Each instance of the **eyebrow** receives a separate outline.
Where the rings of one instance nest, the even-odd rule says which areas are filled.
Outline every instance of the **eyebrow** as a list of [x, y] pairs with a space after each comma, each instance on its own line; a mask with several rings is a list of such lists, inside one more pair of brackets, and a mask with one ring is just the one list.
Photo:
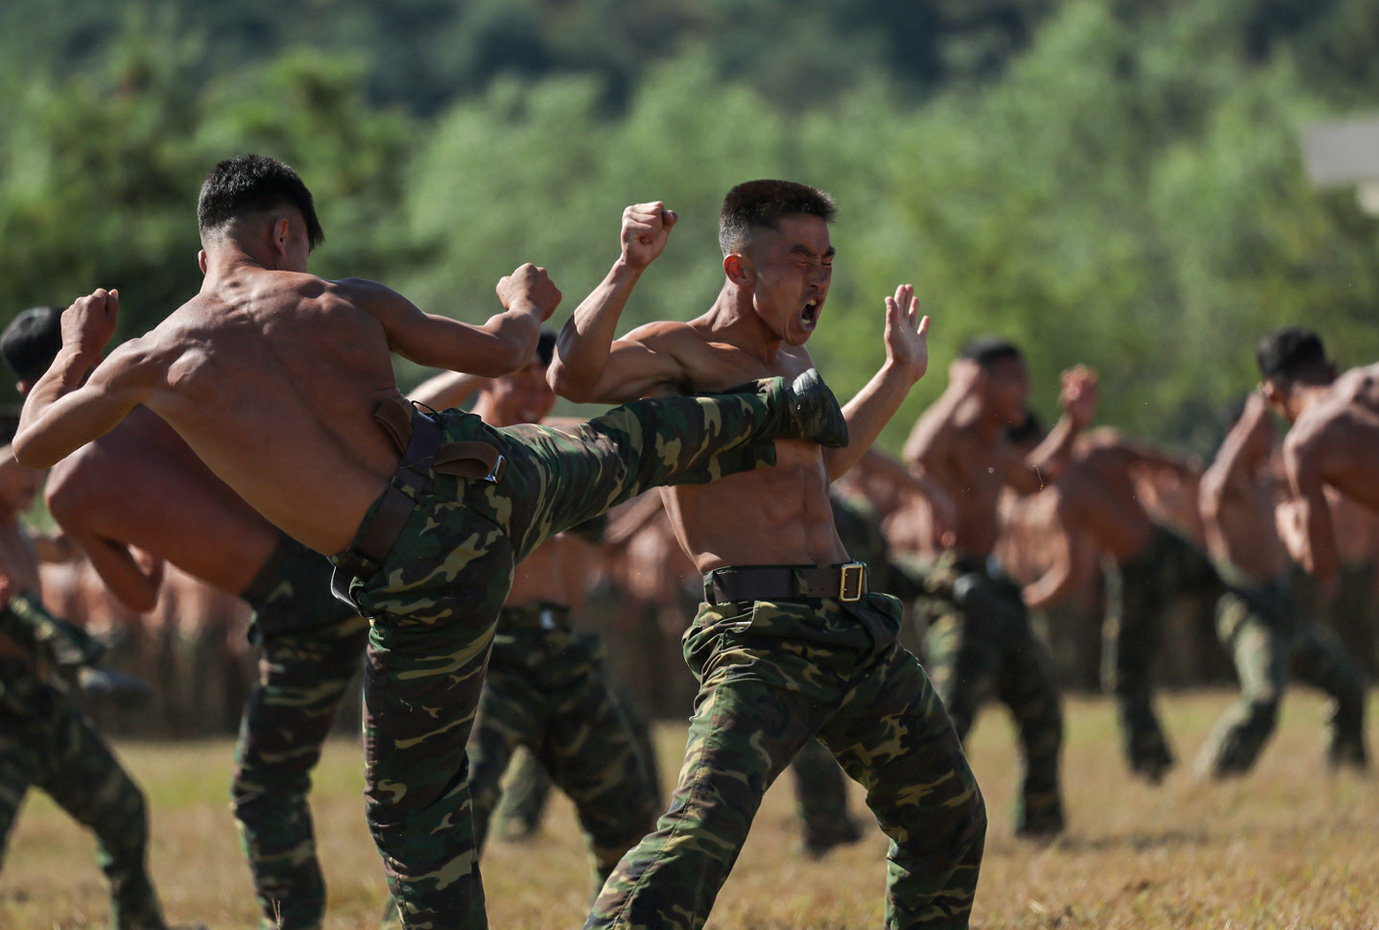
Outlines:
[[[810, 258], [814, 257], [816, 253], [808, 247], [802, 244], [797, 244], [791, 248], [791, 255], [798, 255]], [[833, 258], [836, 254], [836, 248], [831, 246], [823, 254], [821, 258], [826, 259]]]

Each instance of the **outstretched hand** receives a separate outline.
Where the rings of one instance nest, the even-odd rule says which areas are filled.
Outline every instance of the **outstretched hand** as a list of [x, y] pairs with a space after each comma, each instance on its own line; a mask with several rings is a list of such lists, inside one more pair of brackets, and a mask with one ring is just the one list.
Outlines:
[[509, 275], [502, 277], [495, 288], [503, 307], [510, 310], [523, 309], [520, 304], [527, 304], [538, 316], [542, 322], [548, 320], [562, 299], [562, 294], [549, 277], [545, 269], [526, 262]]
[[1085, 427], [1094, 417], [1098, 396], [1098, 380], [1095, 372], [1081, 364], [1063, 373], [1060, 400], [1062, 408], [1079, 428]]
[[63, 347], [76, 351], [80, 358], [87, 359], [92, 367], [99, 362], [103, 350], [115, 332], [119, 303], [118, 291], [99, 288], [90, 294], [76, 299], [62, 315], [60, 326]]
[[894, 297], [885, 298], [886, 315], [884, 337], [888, 361], [903, 367], [915, 381], [920, 380], [927, 370], [928, 360], [927, 336], [930, 320], [927, 314], [921, 317], [913, 286], [906, 283], [898, 287]]
[[661, 201], [630, 205], [624, 210], [621, 234], [622, 253], [625, 263], [636, 268], [644, 268], [662, 253], [669, 234], [678, 218], [674, 211], [667, 209]]

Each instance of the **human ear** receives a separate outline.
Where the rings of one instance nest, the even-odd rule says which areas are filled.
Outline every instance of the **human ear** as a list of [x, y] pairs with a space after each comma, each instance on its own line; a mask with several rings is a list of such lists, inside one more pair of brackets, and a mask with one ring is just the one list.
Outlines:
[[205, 250], [203, 249], [198, 251], [198, 265], [202, 274], [205, 275], [207, 271], [207, 259]]
[[753, 273], [750, 265], [740, 253], [731, 253], [723, 259], [723, 266], [726, 277], [736, 285], [740, 287], [750, 286], [753, 279]]

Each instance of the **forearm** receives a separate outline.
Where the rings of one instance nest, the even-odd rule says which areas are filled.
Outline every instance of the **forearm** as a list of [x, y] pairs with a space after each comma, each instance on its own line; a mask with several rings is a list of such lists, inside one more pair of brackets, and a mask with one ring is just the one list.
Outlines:
[[28, 467], [47, 467], [95, 436], [81, 436], [74, 423], [64, 423], [61, 415], [66, 404], [61, 403], [78, 391], [95, 366], [97, 359], [63, 347], [46, 373], [34, 384], [24, 401], [13, 445], [16, 458]]
[[901, 366], [888, 361], [857, 394], [842, 409], [848, 425], [849, 445], [840, 449], [824, 449], [824, 458], [830, 479], [835, 480], [847, 472], [867, 451], [906, 398], [916, 380]]
[[1081, 430], [1080, 426], [1073, 417], [1065, 413], [1042, 443], [1031, 452], [1025, 461], [1027, 466], [1040, 474], [1042, 484], [1047, 484], [1057, 480], [1066, 468], [1070, 459], [1075, 441]]
[[469, 399], [488, 379], [477, 375], [460, 372], [446, 372], [425, 380], [407, 394], [412, 401], [439, 410], [459, 407]]
[[143, 613], [151, 610], [156, 605], [163, 576], [163, 562], [158, 559], [149, 559], [146, 568], [127, 547], [99, 536], [78, 537], [78, 543], [86, 553], [94, 569], [110, 591], [120, 602], [135, 612]]
[[606, 365], [621, 315], [634, 288], [644, 269], [633, 267], [620, 258], [612, 267], [606, 277], [577, 307], [559, 335], [548, 376], [554, 389], [563, 396], [575, 399], [593, 389]]

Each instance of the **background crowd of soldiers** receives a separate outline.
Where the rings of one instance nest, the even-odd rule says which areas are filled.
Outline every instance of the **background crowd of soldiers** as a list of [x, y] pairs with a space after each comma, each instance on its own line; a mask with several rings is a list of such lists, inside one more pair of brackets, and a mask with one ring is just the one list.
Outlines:
[[[149, 682], [153, 693], [136, 702], [86, 701], [87, 710], [113, 735], [179, 738], [234, 734], [255, 672], [255, 652], [245, 636], [250, 610], [242, 601], [168, 566], [156, 607], [138, 614], [116, 600], [80, 555], [41, 566], [45, 603], [110, 644], [110, 666]], [[612, 670], [650, 716], [661, 720], [686, 717], [694, 689], [692, 678], [680, 674], [679, 639], [701, 597], [701, 578], [674, 539], [659, 496], [650, 494], [615, 510], [603, 541], [576, 543], [588, 566], [587, 599], [575, 615], [577, 625], [603, 634]], [[879, 587], [919, 596], [914, 565], [933, 558], [929, 505], [922, 488], [913, 485], [900, 458], [874, 449], [856, 470], [835, 486], [836, 515], [850, 551], [872, 566], [887, 565], [890, 579]], [[1302, 571], [1295, 574], [1305, 611], [1336, 633], [1369, 680], [1379, 674], [1375, 637], [1379, 614], [1379, 516], [1339, 495], [1331, 502], [1344, 561], [1336, 596], [1324, 600]], [[1086, 570], [1061, 600], [1035, 612], [1035, 624], [1048, 643], [1061, 681], [1068, 690], [1092, 694], [1101, 690], [1106, 584], [1114, 571], [1089, 537], [1068, 538]], [[1167, 593], [1168, 617], [1153, 673], [1168, 689], [1231, 683], [1234, 672], [1213, 628], [1215, 604], [1209, 594], [1191, 590]], [[1023, 497], [1008, 491], [1001, 502], [1000, 562], [1015, 581], [1029, 584], [1047, 573], [1066, 533], [1053, 512], [1053, 493]], [[1203, 461], [1164, 447], [1159, 454], [1180, 463], [1181, 468], [1137, 467], [1130, 473], [1140, 500], [1153, 517], [1205, 545], [1197, 501]], [[358, 702], [347, 699], [337, 730], [357, 733]], [[1117, 434], [1103, 426], [1088, 432], [1087, 447]], [[908, 630], [912, 650], [921, 648], [923, 617]]]

